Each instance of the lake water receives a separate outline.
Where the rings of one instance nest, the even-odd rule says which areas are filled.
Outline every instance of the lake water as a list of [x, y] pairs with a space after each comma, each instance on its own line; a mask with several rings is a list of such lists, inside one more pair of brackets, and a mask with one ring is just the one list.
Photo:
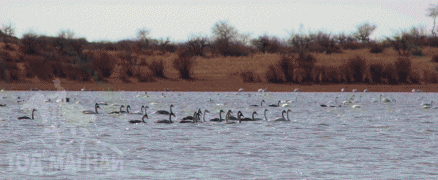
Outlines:
[[[83, 178], [98, 179], [142, 178], [155, 179], [231, 179], [330, 179], [364, 179], [435, 179], [438, 175], [438, 146], [437, 135], [438, 109], [423, 109], [421, 103], [433, 101], [438, 102], [437, 93], [383, 93], [382, 98], [395, 99], [397, 102], [371, 102], [379, 99], [381, 93], [265, 93], [245, 92], [241, 93], [231, 92], [226, 93], [202, 92], [150, 92], [146, 98], [143, 93], [133, 92], [81, 92], [47, 91], [30, 92], [22, 91], [2, 91], [0, 104], [8, 104], [0, 109], [0, 179], [60, 178], [75, 179]], [[253, 111], [258, 111], [256, 117], [263, 118], [263, 110], [266, 108], [268, 120], [227, 124], [223, 122], [210, 122], [209, 119], [218, 117], [220, 110], [232, 110], [234, 117], [239, 110], [248, 118]], [[130, 105], [130, 111], [139, 111], [142, 105], [147, 105], [149, 117], [146, 124], [129, 124], [128, 120], [139, 119], [143, 116], [130, 114], [114, 115], [108, 112], [119, 110], [120, 105]], [[179, 120], [191, 114], [199, 108], [208, 110], [205, 123], [179, 124]], [[153, 122], [169, 118], [165, 115], [152, 114], [158, 110], [169, 110], [171, 103], [176, 117], [171, 118], [176, 122], [172, 124], [158, 124]], [[105, 102], [109, 105], [100, 105], [99, 115], [81, 114], [82, 110], [94, 110], [95, 102]], [[281, 116], [282, 110], [292, 109], [289, 115], [290, 121], [276, 122], [270, 120]], [[356, 102], [340, 107], [320, 107], [320, 104], [340, 105], [346, 99], [350, 99], [353, 95]], [[17, 120], [18, 116], [30, 116], [32, 108], [37, 109], [34, 120]], [[281, 99], [280, 106], [287, 100], [290, 107], [267, 107], [270, 104], [276, 104]], [[260, 104], [260, 100], [265, 100], [263, 107], [249, 108], [250, 104]], [[69, 97], [71, 102], [57, 102], [63, 97]], [[352, 108], [351, 105], [360, 105], [360, 108]], [[52, 102], [43, 102], [50, 98]], [[335, 104], [335, 97], [339, 97]]]

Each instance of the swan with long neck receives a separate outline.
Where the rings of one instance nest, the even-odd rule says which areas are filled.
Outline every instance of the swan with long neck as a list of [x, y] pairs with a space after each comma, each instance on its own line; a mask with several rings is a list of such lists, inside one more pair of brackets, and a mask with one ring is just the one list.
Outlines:
[[32, 109], [32, 112], [31, 117], [26, 116], [18, 117], [18, 119], [29, 119], [34, 120], [34, 113], [36, 110], [37, 109]]
[[169, 115], [169, 119], [167, 120], [165, 119], [154, 122], [157, 123], [161, 123], [170, 124], [174, 122], [171, 120], [171, 116], [172, 116], [176, 117], [174, 113], [170, 113]]
[[[183, 120], [194, 120], [194, 117], [196, 116], [187, 116], [182, 119]], [[198, 115], [201, 114], [202, 114], [201, 109], [197, 109], [199, 110], [197, 111]]]
[[121, 105], [119, 111], [113, 111], [108, 114], [120, 114], [124, 112], [126, 112], [121, 109], [125, 107], [124, 105]]
[[[274, 121], [290, 121], [289, 118], [288, 113], [292, 111], [289, 109], [287, 110], [289, 111], [283, 110], [282, 113], [282, 117], [279, 117], [273, 120]], [[287, 120], [284, 116], [285, 113], [287, 117]]]
[[[263, 102], [264, 102], [266, 101], [262, 100], [260, 106], [261, 108], [263, 104]], [[249, 105], [252, 107], [260, 107], [257, 105]]]
[[203, 122], [207, 122], [205, 120], [206, 113], [211, 113], [207, 110], [204, 110], [203, 118]]
[[230, 110], [228, 110], [225, 117], [226, 124], [232, 124], [236, 122], [230, 122], [228, 121], [230, 116], [231, 116], [232, 111]]
[[197, 120], [198, 113], [195, 111], [193, 115], [194, 116], [189, 116], [192, 118], [189, 119], [186, 117], [181, 120], [180, 123], [194, 123], [195, 121], [196, 118]]
[[158, 114], [168, 115], [172, 113], [172, 107], [174, 107], [174, 106], [172, 103], [170, 106], [170, 113], [169, 111], [161, 110], [154, 112]]
[[[244, 118], [240, 121], [258, 121], [263, 119], [260, 118], [255, 118], [254, 115], [258, 113], [255, 111], [252, 113], [252, 118]], [[265, 109], [264, 112], [264, 116], [265, 120], [267, 120], [266, 113], [268, 110], [269, 109]]]
[[219, 113], [219, 118], [216, 118], [209, 120], [212, 121], [222, 122], [224, 119], [222, 119], [221, 114], [222, 113], [226, 113], [222, 110], [220, 110]]
[[128, 122], [133, 124], [136, 123], [146, 123], [144, 119], [149, 117], [146, 115], [148, 114], [144, 114], [142, 118], [142, 120], [131, 120]]
[[82, 111], [83, 114], [98, 114], [98, 113], [97, 109], [100, 108], [97, 102], [95, 105], [95, 111], [92, 111], [88, 110]]
[[141, 107], [141, 111], [132, 113], [128, 113], [130, 114], [143, 115], [144, 114], [143, 110], [145, 107], [143, 104]]
[[438, 107], [434, 107], [432, 108], [433, 102], [432, 100], [430, 104], [425, 103], [421, 104], [423, 105], [423, 109], [434, 109], [438, 109]]
[[279, 99], [278, 104], [272, 104], [268, 106], [270, 107], [279, 107], [280, 106], [280, 102], [281, 102]]

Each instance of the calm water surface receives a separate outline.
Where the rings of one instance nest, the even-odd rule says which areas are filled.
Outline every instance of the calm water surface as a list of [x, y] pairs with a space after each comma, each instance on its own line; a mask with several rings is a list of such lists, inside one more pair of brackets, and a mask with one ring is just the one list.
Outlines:
[[[436, 93], [383, 93], [382, 98], [393, 99], [397, 102], [371, 102], [379, 99], [381, 93], [262, 93], [164, 92], [150, 92], [147, 98], [143, 93], [133, 92], [81, 92], [43, 91], [37, 92], [5, 91], [1, 95], [0, 104], [8, 104], [0, 109], [0, 176], [5, 179], [56, 178], [76, 179], [80, 178], [105, 179], [135, 178], [172, 179], [188, 178], [195, 179], [244, 179], [262, 178], [267, 179], [329, 179], [363, 178], [384, 179], [435, 179], [438, 174], [438, 148], [437, 135], [438, 109], [422, 109], [422, 103], [438, 100]], [[234, 117], [237, 111], [242, 111], [245, 117], [251, 117], [252, 111], [258, 111], [256, 117], [263, 118], [264, 108], [268, 109], [267, 115], [268, 120], [230, 124], [210, 122], [209, 119], [218, 117], [221, 109], [225, 111], [232, 109]], [[146, 124], [129, 124], [128, 120], [141, 119], [142, 115], [125, 114], [115, 115], [108, 113], [119, 110], [120, 105], [130, 105], [130, 112], [140, 111], [141, 105], [147, 105], [149, 118]], [[205, 117], [207, 122], [195, 124], [183, 124], [177, 123], [184, 117], [193, 114], [198, 108], [210, 110]], [[171, 118], [176, 122], [172, 124], [158, 124], [153, 122], [169, 118], [165, 115], [152, 114], [158, 110], [168, 110], [171, 103], [176, 117]], [[290, 121], [280, 122], [269, 121], [281, 116], [281, 112], [288, 109], [293, 110], [289, 115]], [[106, 102], [108, 105], [101, 105], [97, 115], [81, 114], [82, 110], [94, 110], [95, 102]], [[322, 108], [319, 104], [340, 105], [346, 99], [350, 99], [354, 95], [353, 103], [333, 108]], [[30, 116], [32, 107], [36, 109], [35, 120], [17, 120], [18, 116]], [[260, 104], [260, 100], [266, 100], [262, 107], [248, 107], [252, 104]], [[69, 97], [71, 102], [55, 102], [63, 97]], [[266, 105], [275, 104], [281, 99], [280, 107], [269, 107]], [[360, 104], [360, 109], [351, 107]], [[52, 102], [43, 102], [49, 98]], [[284, 103], [290, 107], [281, 107]], [[339, 97], [335, 103], [335, 96]]]

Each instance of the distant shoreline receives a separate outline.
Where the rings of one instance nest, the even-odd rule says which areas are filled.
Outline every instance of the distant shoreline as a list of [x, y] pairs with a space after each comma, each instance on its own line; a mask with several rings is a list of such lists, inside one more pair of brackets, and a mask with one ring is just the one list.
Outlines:
[[103, 83], [83, 82], [79, 83], [75, 82], [61, 83], [60, 86], [62, 89], [55, 87], [54, 83], [47, 82], [35, 83], [10, 83], [2, 82], [2, 89], [6, 90], [29, 91], [32, 89], [57, 91], [55, 90], [80, 91], [83, 87], [87, 91], [93, 90], [96, 91], [158, 91], [165, 91], [166, 88], [170, 91], [193, 92], [237, 92], [241, 87], [246, 92], [256, 92], [260, 89], [267, 89], [268, 92], [294, 92], [295, 89], [299, 89], [300, 92], [340, 92], [343, 87], [348, 93], [355, 89], [359, 92], [363, 92], [365, 88], [370, 92], [412, 92], [412, 89], [419, 89], [423, 92], [438, 92], [438, 84], [423, 84], [389, 85], [353, 84], [333, 84], [323, 85], [319, 84], [307, 85], [287, 83], [281, 84], [267, 83], [263, 82], [259, 83], [244, 83], [240, 81], [224, 80], [200, 80], [190, 81], [182, 80], [178, 81], [172, 80], [159, 80], [155, 82], [143, 83]]

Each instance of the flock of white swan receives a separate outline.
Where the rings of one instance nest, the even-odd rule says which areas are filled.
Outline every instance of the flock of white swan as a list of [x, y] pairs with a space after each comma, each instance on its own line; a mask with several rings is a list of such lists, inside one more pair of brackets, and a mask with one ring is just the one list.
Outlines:
[[[263, 113], [264, 115], [264, 119], [255, 117], [258, 113], [254, 110], [252, 114], [252, 118], [246, 117], [243, 115], [241, 111], [237, 112], [236, 116], [232, 116], [233, 111], [229, 109], [226, 113], [222, 110], [219, 111], [219, 117], [217, 118], [210, 119], [210, 121], [215, 122], [221, 122], [225, 121], [225, 123], [230, 124], [238, 122], [239, 124], [243, 121], [258, 121], [262, 120], [271, 121], [290, 121], [289, 116], [289, 112], [293, 112], [289, 109], [283, 110], [280, 117], [270, 120], [266, 117], [266, 113], [269, 109], [264, 109]], [[130, 112], [131, 107], [128, 104], [127, 106], [121, 105], [119, 111], [113, 111], [108, 114], [119, 114], [142, 115], [141, 120], [129, 120], [128, 123], [146, 123], [145, 119], [149, 119], [147, 112], [148, 106], [141, 105], [140, 111], [134, 112]], [[355, 96], [353, 94], [352, 97], [341, 102], [341, 105], [338, 101], [339, 97], [336, 97], [334, 102], [329, 102], [326, 104], [319, 104], [322, 108], [339, 107], [346, 107], [351, 105], [351, 108], [360, 108], [362, 106], [354, 103], [360, 103], [362, 100], [360, 95], [359, 100], [355, 100]], [[205, 117], [206, 113], [210, 113], [210, 111], [206, 110], [202, 113], [201, 109], [194, 112], [192, 116], [188, 116], [181, 119], [178, 123], [199, 123], [206, 122]], [[168, 119], [163, 119], [154, 122], [156, 123], [162, 123], [169, 124], [174, 123], [171, 116], [176, 117], [175, 113], [171, 109], [175, 106], [171, 103], [169, 111], [163, 110], [159, 110], [150, 114], [151, 115], [168, 115]], [[95, 103], [94, 111], [88, 110], [82, 111], [83, 114], [99, 114], [98, 110], [100, 107], [100, 105], [109, 105], [106, 103]], [[386, 103], [391, 102], [396, 102], [396, 99], [389, 99], [384, 97], [381, 93], [378, 100], [373, 99], [372, 102], [377, 103], [382, 102]], [[421, 106], [425, 109], [438, 109], [438, 106], [433, 108], [433, 100], [429, 103], [422, 103]], [[30, 117], [28, 116], [24, 116], [18, 117], [19, 120], [24, 119], [29, 119], [33, 120], [36, 109], [32, 109], [32, 113]], [[267, 107], [290, 107], [288, 103], [281, 105], [279, 100], [276, 104], [271, 104]], [[267, 103], [263, 100], [258, 104], [249, 105], [249, 107], [263, 107], [263, 103]], [[411, 92], [421, 92], [421, 90], [415, 90], [415, 89]], [[150, 97], [146, 91], [144, 97]], [[225, 118], [221, 117], [224, 112], [225, 114]], [[345, 93], [345, 88], [340, 91]], [[355, 88], [352, 92], [358, 92]], [[0, 104], [0, 106], [6, 106], [6, 104]], [[365, 88], [364, 92], [369, 92]], [[161, 97], [165, 97], [164, 92]], [[297, 102], [297, 98], [295, 101], [290, 102]], [[299, 92], [297, 89], [294, 91]], [[260, 91], [266, 91], [265, 89]], [[46, 100], [45, 102], [51, 102]], [[242, 89], [238, 91], [243, 91]], [[123, 109], [126, 108], [126, 111]]]

